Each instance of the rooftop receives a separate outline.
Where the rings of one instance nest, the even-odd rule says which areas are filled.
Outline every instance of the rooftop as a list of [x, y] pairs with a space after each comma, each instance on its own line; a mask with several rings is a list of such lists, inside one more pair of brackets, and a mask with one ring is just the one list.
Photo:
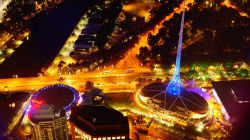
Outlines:
[[66, 85], [60, 84], [54, 84], [56, 85], [51, 85], [43, 88], [39, 90], [33, 95], [32, 99], [39, 100], [41, 100], [47, 103], [48, 104], [53, 104], [56, 106], [62, 107], [67, 110], [70, 109], [70, 108], [73, 104], [78, 102], [79, 98], [79, 94], [78, 94], [77, 90], [72, 87]]
[[30, 121], [34, 122], [32, 123], [37, 123], [45, 121], [53, 121], [53, 120], [61, 117], [65, 117], [65, 112], [61, 109], [60, 108], [53, 105], [45, 104], [41, 104], [37, 109], [37, 107], [35, 104], [34, 107], [32, 107], [29, 113], [29, 117]]
[[82, 30], [81, 34], [85, 34], [90, 35], [96, 34], [100, 29], [102, 25], [100, 24], [88, 24], [84, 30]]
[[236, 80], [232, 81], [222, 81], [212, 82], [212, 84], [217, 94], [226, 110], [230, 117], [235, 117], [239, 116], [242, 112], [249, 111], [250, 105], [250, 96], [249, 92], [250, 88], [250, 80]]
[[129, 129], [127, 117], [124, 117], [123, 114], [116, 110], [109, 107], [103, 106], [84, 105], [72, 108], [72, 113], [70, 117], [71, 122], [73, 122], [77, 127], [91, 135], [99, 135], [97, 136], [104, 135], [125, 134], [129, 134]]
[[170, 108], [172, 106], [171, 111], [177, 112], [176, 111], [181, 112], [180, 107], [185, 109], [185, 107], [186, 105], [187, 109], [195, 113], [200, 114], [206, 114], [208, 111], [208, 104], [204, 98], [197, 93], [196, 93], [193, 91], [188, 91], [187, 89], [183, 89], [182, 94], [181, 92], [180, 97], [181, 98], [177, 99], [178, 96], [172, 95], [174, 94], [165, 93], [165, 90], [168, 84], [155, 82], [155, 83], [150, 84], [142, 88], [140, 95], [146, 97], [153, 99], [153, 102], [157, 103], [162, 108], [164, 108], [164, 104], [165, 96], [163, 95], [166, 95], [166, 109]]

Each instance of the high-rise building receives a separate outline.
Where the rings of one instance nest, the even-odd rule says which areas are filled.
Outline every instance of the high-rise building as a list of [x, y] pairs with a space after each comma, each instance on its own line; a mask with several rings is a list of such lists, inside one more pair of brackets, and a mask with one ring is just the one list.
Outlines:
[[65, 111], [53, 105], [44, 104], [39, 101], [38, 100], [35, 104], [34, 101], [31, 109], [28, 115], [29, 117], [30, 122], [32, 126], [32, 139], [35, 140], [68, 140], [68, 132], [65, 114]]

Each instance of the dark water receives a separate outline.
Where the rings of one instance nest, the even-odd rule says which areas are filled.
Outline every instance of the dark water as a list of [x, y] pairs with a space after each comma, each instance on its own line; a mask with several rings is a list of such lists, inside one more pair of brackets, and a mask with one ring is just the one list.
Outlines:
[[31, 35], [28, 41], [24, 42], [11, 57], [4, 61], [0, 67], [0, 78], [10, 77], [14, 74], [18, 74], [19, 77], [25, 77], [36, 76], [41, 71], [42, 67], [47, 66], [50, 64], [57, 54], [82, 16], [90, 6], [97, 2], [99, 0], [67, 0], [61, 4], [56, 8], [50, 11], [45, 12], [41, 13], [34, 18], [31, 25]]

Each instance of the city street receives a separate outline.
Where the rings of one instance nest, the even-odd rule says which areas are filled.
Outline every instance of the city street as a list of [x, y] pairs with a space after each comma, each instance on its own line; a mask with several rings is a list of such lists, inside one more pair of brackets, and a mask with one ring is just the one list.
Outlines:
[[[131, 91], [135, 89], [135, 80], [140, 77], [152, 77], [150, 76], [154, 74], [149, 69], [145, 68], [140, 68], [134, 69], [134, 72], [127, 72], [126, 69], [115, 69], [109, 68], [111, 69], [106, 69], [93, 72], [85, 73], [80, 73], [73, 75], [51, 76], [29, 77], [31, 78], [18, 78], [0, 79], [0, 90], [1, 92], [12, 91], [34, 91], [38, 90], [43, 87], [53, 84], [62, 83], [64, 83], [71, 86], [75, 88], [79, 91], [81, 91], [85, 81], [92, 81], [95, 85], [97, 87], [103, 89], [104, 92], [108, 92]], [[62, 77], [63, 80], [59, 80], [61, 79], [58, 77]]]

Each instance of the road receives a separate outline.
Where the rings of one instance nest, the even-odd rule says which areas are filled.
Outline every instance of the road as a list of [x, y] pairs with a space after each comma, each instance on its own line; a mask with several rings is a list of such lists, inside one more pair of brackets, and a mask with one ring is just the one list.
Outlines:
[[4, 135], [6, 136], [10, 134], [15, 128], [17, 125], [18, 124], [20, 124], [24, 115], [25, 111], [27, 108], [30, 102], [31, 98], [31, 97], [25, 102], [24, 102], [20, 109], [19, 109], [17, 113], [14, 117], [12, 121], [9, 125], [7, 130]]
[[[131, 72], [127, 72], [126, 69], [117, 69], [107, 68], [105, 69], [93, 72], [85, 73], [80, 73], [73, 75], [62, 75], [63, 79], [61, 82], [71, 86], [75, 88], [79, 91], [82, 91], [82, 88], [86, 80], [92, 81], [95, 85], [97, 87], [101, 88], [105, 92], [109, 92], [130, 91], [134, 89], [135, 89], [135, 80], [140, 77], [149, 77], [149, 78], [153, 77], [154, 73], [148, 69], [146, 68], [140, 68], [132, 69], [135, 71]], [[43, 87], [53, 84], [59, 83], [60, 80], [58, 80], [60, 76], [40, 76], [40, 77], [18, 78], [16, 78], [0, 79], [0, 92], [13, 91], [28, 91], [32, 90], [35, 91]]]
[[[175, 8], [169, 15], [165, 16], [165, 18], [155, 25], [154, 28], [150, 29], [150, 30], [145, 32], [140, 35], [139, 36], [138, 43], [134, 44], [132, 48], [127, 52], [126, 57], [125, 57], [116, 64], [116, 67], [122, 68], [133, 67], [139, 67], [141, 64], [137, 58], [138, 57], [136, 57], [139, 52], [139, 51], [142, 46], [144, 47], [151, 48], [151, 47], [148, 43], [148, 38], [149, 34], [156, 35], [164, 25], [164, 22], [168, 21], [173, 18], [175, 14], [179, 14], [181, 13], [183, 9], [184, 3], [181, 3], [180, 6]], [[186, 5], [192, 5], [194, 4], [194, 0], [186, 0]], [[191, 9], [190, 8], [186, 6], [187, 10]]]

